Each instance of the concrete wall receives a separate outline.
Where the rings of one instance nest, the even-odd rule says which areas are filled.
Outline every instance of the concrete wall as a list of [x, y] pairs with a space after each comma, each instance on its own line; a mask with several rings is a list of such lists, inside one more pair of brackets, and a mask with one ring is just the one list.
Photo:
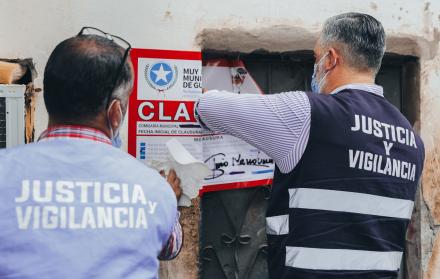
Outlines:
[[[416, 219], [412, 224], [409, 243], [414, 252], [410, 261], [411, 278], [435, 278], [440, 278], [440, 188], [440, 149], [438, 145], [440, 134], [440, 92], [440, 55], [439, 51], [440, 27], [440, 1], [406, 0], [335, 0], [331, 1], [295, 0], [257, 0], [247, 1], [225, 0], [221, 1], [211, 0], [129, 0], [125, 1], [105, 0], [51, 0], [31, 1], [19, 0], [9, 1], [3, 0], [0, 4], [0, 57], [33, 57], [40, 75], [36, 83], [37, 88], [42, 86], [42, 75], [46, 60], [57, 43], [79, 31], [82, 26], [91, 25], [126, 38], [134, 47], [191, 50], [207, 48], [248, 52], [257, 49], [265, 49], [271, 51], [284, 51], [311, 49], [323, 22], [329, 16], [348, 11], [357, 11], [371, 14], [382, 22], [388, 35], [388, 51], [403, 54], [411, 54], [420, 57], [420, 114], [416, 125], [425, 141], [426, 153], [426, 168], [422, 183], [422, 193], [417, 204]], [[197, 245], [196, 219], [199, 212], [194, 208], [185, 212], [186, 219], [187, 229], [192, 236], [183, 260], [187, 265], [181, 264], [173, 267], [174, 272], [168, 278], [193, 278], [195, 273], [188, 274], [189, 266], [196, 267], [194, 262]], [[37, 106], [36, 129], [37, 136], [46, 127], [47, 117], [41, 95]]]

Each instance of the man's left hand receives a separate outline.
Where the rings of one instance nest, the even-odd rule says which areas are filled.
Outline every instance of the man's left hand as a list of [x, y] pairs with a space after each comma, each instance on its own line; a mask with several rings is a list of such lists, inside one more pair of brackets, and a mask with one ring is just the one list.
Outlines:
[[169, 172], [168, 176], [166, 176], [164, 170], [160, 171], [160, 173], [167, 181], [169, 183], [175, 194], [178, 201], [180, 198], [182, 193], [182, 189], [180, 185], [181, 181], [179, 177], [178, 177], [176, 173], [172, 168]]

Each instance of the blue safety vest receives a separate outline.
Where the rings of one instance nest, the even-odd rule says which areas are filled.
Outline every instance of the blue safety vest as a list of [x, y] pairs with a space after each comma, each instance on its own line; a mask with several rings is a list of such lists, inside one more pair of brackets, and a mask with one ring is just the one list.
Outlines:
[[167, 182], [154, 170], [148, 168], [126, 153], [107, 144], [84, 139], [54, 139], [0, 151], [0, 278], [143, 278], [157, 278], [159, 263], [157, 257], [170, 236], [177, 212], [177, 205], [175, 196]]
[[410, 124], [394, 106], [381, 96], [358, 90], [344, 90], [334, 95], [308, 94], [311, 106], [311, 127], [309, 140], [305, 151], [300, 161], [292, 172], [285, 174], [276, 169], [272, 195], [267, 213], [267, 226], [269, 250], [269, 265], [270, 277], [274, 279], [300, 278], [305, 279], [351, 279], [364, 278], [375, 279], [396, 278], [400, 265], [405, 245], [405, 234], [411, 215], [418, 182], [422, 171], [424, 158], [424, 149], [422, 141], [414, 132]]

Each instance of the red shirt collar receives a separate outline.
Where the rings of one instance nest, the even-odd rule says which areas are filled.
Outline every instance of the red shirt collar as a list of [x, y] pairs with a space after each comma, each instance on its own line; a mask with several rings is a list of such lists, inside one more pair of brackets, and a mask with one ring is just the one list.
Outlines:
[[54, 126], [47, 129], [41, 134], [38, 140], [39, 141], [47, 140], [51, 139], [68, 138], [85, 139], [105, 143], [111, 145], [111, 141], [106, 134], [101, 131], [97, 129], [85, 126], [73, 125], [61, 125], [57, 126]]

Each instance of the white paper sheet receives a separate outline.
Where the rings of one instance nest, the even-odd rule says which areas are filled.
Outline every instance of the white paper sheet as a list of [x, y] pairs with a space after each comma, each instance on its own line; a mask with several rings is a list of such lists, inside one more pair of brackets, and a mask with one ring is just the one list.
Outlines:
[[203, 182], [204, 177], [210, 174], [210, 170], [206, 164], [194, 158], [182, 144], [176, 139], [171, 139], [166, 144], [168, 151], [168, 160], [164, 161], [150, 161], [149, 166], [158, 170], [164, 170], [167, 175], [170, 169], [174, 169], [181, 181], [182, 195], [178, 202], [179, 206], [191, 206], [191, 199], [197, 197]]

